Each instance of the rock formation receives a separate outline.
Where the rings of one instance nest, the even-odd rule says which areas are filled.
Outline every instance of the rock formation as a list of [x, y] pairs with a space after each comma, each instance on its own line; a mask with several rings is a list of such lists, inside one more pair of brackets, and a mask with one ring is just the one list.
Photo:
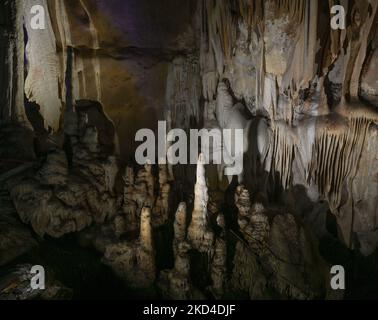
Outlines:
[[55, 237], [60, 237], [65, 234], [82, 230], [93, 223], [103, 223], [107, 219], [115, 216], [117, 209], [116, 200], [113, 196], [115, 179], [118, 169], [116, 159], [112, 156], [107, 157], [100, 154], [101, 148], [99, 144], [96, 127], [87, 126], [82, 137], [78, 132], [73, 132], [70, 138], [73, 152], [72, 163], [73, 169], [69, 165], [67, 155], [64, 151], [57, 149], [50, 152], [34, 177], [18, 181], [10, 184], [10, 194], [17, 211], [23, 222], [31, 224], [35, 232], [41, 236], [45, 234]]
[[[309, 269], [314, 267], [321, 268], [326, 266], [314, 248], [312, 236], [306, 235], [304, 227], [297, 223], [292, 214], [282, 214], [272, 209], [265, 208], [260, 202], [252, 204], [248, 190], [238, 185], [235, 196], [235, 201], [239, 211], [238, 223], [244, 239], [237, 245], [237, 252], [234, 260], [234, 264], [238, 271], [249, 277], [251, 282], [237, 277], [242, 276], [235, 274], [231, 284], [237, 287], [241, 285], [244, 291], [249, 292], [250, 297], [265, 297], [268, 286], [281, 293], [297, 299], [315, 298], [320, 295], [324, 284], [315, 272], [308, 279], [304, 275], [310, 273]], [[236, 264], [240, 263], [238, 254], [249, 254], [253, 262], [250, 267], [240, 271]], [[255, 275], [259, 278], [260, 284], [252, 284]]]
[[[330, 267], [337, 263], [345, 266], [349, 281], [345, 297], [354, 297], [377, 289], [372, 287], [378, 271], [373, 261], [378, 249], [378, 140], [377, 83], [378, 43], [377, 32], [378, 0], [341, 1], [291, 0], [235, 0], [229, 1], [165, 0], [163, 6], [158, 1], [86, 0], [76, 1], [40, 0], [45, 12], [45, 27], [37, 30], [31, 25], [33, 0], [0, 2], [0, 266], [16, 266], [16, 258], [31, 259], [36, 255], [49, 256], [49, 247], [71, 245], [91, 253], [93, 248], [103, 255], [102, 262], [111, 268], [119, 284], [145, 294], [153, 292], [154, 298], [195, 299], [201, 298], [300, 299], [342, 298], [343, 294], [333, 293], [329, 287]], [[134, 154], [138, 144], [134, 136], [139, 129], [158, 134], [158, 121], [166, 120], [167, 130], [179, 128], [189, 136], [192, 129], [216, 130], [217, 138], [202, 137], [197, 166], [165, 163], [165, 154], [157, 154], [145, 164], [136, 163]], [[0, 277], [0, 298], [23, 299], [37, 298], [25, 288], [27, 263], [5, 278]], [[222, 129], [244, 130], [239, 149], [230, 141], [217, 141]], [[343, 5], [346, 15], [345, 28], [335, 29], [331, 24], [333, 5]], [[236, 176], [228, 175], [231, 159], [243, 164], [243, 172]], [[222, 163], [207, 164], [207, 153], [222, 151]], [[159, 135], [153, 145], [168, 147], [174, 143]], [[373, 272], [370, 278], [364, 278], [365, 269]], [[54, 298], [54, 291], [44, 298]]]
[[209, 225], [208, 220], [207, 208], [208, 200], [208, 194], [205, 176], [205, 160], [202, 154], [198, 157], [197, 168], [197, 179], [194, 192], [195, 192], [194, 207], [190, 224], [188, 230], [188, 239], [193, 247], [201, 252], [205, 253], [207, 252], [211, 254], [214, 239], [214, 235]]
[[191, 248], [187, 242], [180, 242], [177, 247], [175, 257], [175, 264], [173, 270], [162, 270], [159, 281], [159, 286], [162, 291], [164, 296], [171, 299], [182, 300], [192, 299], [194, 297], [192, 284], [190, 278], [190, 261], [188, 251]]
[[0, 224], [0, 266], [6, 265], [14, 259], [35, 247], [37, 243], [33, 237], [31, 231], [17, 219], [17, 214], [7, 191], [0, 188], [0, 205], [1, 209]]
[[153, 210], [153, 225], [158, 226], [164, 225], [168, 221], [169, 215], [170, 196], [171, 186], [169, 182], [169, 178], [168, 169], [166, 165], [159, 165], [159, 191]]
[[69, 300], [72, 296], [72, 290], [65, 287], [58, 281], [50, 277], [45, 286], [45, 290], [31, 289], [30, 283], [33, 276], [30, 271], [33, 266], [28, 264], [21, 264], [23, 265], [18, 265], [7, 273], [8, 274], [0, 276], [0, 300], [31, 300], [35, 299], [42, 300]]
[[126, 223], [128, 228], [132, 230], [137, 229], [137, 205], [134, 199], [134, 171], [132, 167], [127, 167], [123, 176], [123, 180], [125, 185], [123, 195], [123, 207], [122, 209], [125, 216]]
[[214, 257], [211, 266], [211, 276], [213, 283], [211, 289], [213, 293], [216, 298], [221, 298], [225, 292], [225, 288], [227, 273], [226, 275], [227, 269], [227, 245], [225, 239], [220, 238], [215, 241]]
[[174, 236], [173, 245], [174, 253], [176, 256], [178, 248], [178, 247], [181, 243], [186, 241], [187, 227], [187, 212], [186, 203], [180, 203], [175, 215], [175, 219], [173, 227], [174, 227]]
[[242, 186], [238, 186], [236, 191], [235, 198], [235, 203], [238, 208], [239, 212], [238, 224], [242, 233], [252, 249], [260, 254], [266, 250], [267, 240], [269, 236], [270, 227], [267, 215], [265, 214], [265, 210], [261, 203], [256, 203], [251, 206], [250, 199], [249, 191]]
[[[377, 118], [376, 110], [364, 102], [368, 91], [374, 102], [374, 90], [370, 90], [369, 70], [374, 62], [374, 51], [367, 48], [367, 42], [375, 49], [375, 36], [374, 21], [378, 4], [374, 1], [369, 12], [367, 2], [347, 5], [347, 12], [358, 17], [339, 33], [330, 28], [328, 6], [315, 2], [299, 1], [291, 3], [270, 1], [253, 4], [241, 0], [236, 8], [238, 23], [233, 23], [229, 13], [231, 4], [218, 3], [214, 8], [204, 4], [202, 8], [205, 17], [202, 35], [201, 56], [203, 75], [203, 85], [207, 104], [212, 104], [217, 89], [217, 119], [220, 125], [225, 125], [225, 117], [234, 107], [234, 100], [243, 101], [252, 115], [260, 114], [269, 119], [269, 126], [265, 126], [265, 119], [258, 120], [254, 137], [250, 136], [248, 144], [251, 148], [257, 139], [258, 162], [244, 162], [244, 173], [252, 173], [253, 177], [247, 177], [245, 182], [252, 185], [263, 176], [255, 173], [261, 165], [269, 175], [278, 175], [282, 188], [287, 190], [296, 184], [305, 186], [307, 194], [313, 201], [327, 200], [337, 219], [341, 237], [348, 246], [353, 247], [351, 229], [361, 235], [374, 232], [371, 225], [352, 222], [361, 220], [362, 212], [350, 201], [343, 203], [342, 196], [347, 188], [349, 199], [361, 198], [355, 181], [365, 174], [365, 165], [359, 161], [362, 154], [375, 153], [375, 148], [365, 142], [374, 134]], [[366, 252], [373, 250], [363, 236], [359, 241]], [[376, 201], [374, 196], [365, 198], [363, 206], [370, 207], [370, 201]], [[331, 40], [330, 46], [325, 45], [326, 37], [321, 35], [328, 34]], [[228, 79], [228, 88], [221, 80]], [[363, 79], [360, 91], [359, 78]], [[359, 99], [359, 91], [365, 99]], [[366, 176], [375, 175], [371, 166], [372, 172]], [[231, 100], [230, 90], [235, 98]], [[372, 208], [372, 216], [377, 215]]]
[[111, 267], [117, 275], [127, 283], [131, 288], [147, 288], [152, 286], [154, 282], [156, 274], [155, 261], [155, 252], [153, 244], [153, 237], [151, 221], [151, 209], [147, 207], [144, 207], [141, 212], [140, 231], [139, 239], [132, 242], [122, 241], [110, 244], [105, 247], [103, 262]]

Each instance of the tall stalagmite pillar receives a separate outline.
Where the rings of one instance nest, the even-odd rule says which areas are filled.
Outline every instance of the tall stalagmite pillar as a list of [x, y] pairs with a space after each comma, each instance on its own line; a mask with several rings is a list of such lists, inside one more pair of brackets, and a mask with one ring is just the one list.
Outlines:
[[193, 247], [201, 252], [207, 252], [211, 250], [213, 245], [214, 237], [213, 233], [209, 227], [207, 219], [208, 189], [206, 184], [205, 169], [205, 159], [202, 153], [199, 157], [197, 164], [197, 178], [195, 187], [195, 191], [194, 208], [192, 213], [192, 217], [190, 225], [188, 229], [188, 238], [191, 243]]

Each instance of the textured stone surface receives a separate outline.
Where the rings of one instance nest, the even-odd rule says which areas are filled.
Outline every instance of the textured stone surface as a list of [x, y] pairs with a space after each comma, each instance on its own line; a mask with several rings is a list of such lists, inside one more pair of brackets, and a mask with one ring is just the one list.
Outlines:
[[32, 248], [38, 244], [33, 237], [30, 230], [26, 226], [21, 223], [17, 217], [17, 213], [6, 190], [0, 189], [0, 267], [10, 262], [14, 259], [29, 251]]
[[156, 277], [155, 258], [155, 251], [153, 243], [153, 238], [151, 220], [151, 208], [144, 207], [141, 212], [140, 231], [139, 239], [134, 242], [122, 242], [111, 244], [106, 247], [103, 259], [103, 262], [111, 267], [117, 275], [133, 288], [147, 288], [152, 286]]
[[31, 288], [30, 283], [33, 276], [30, 271], [33, 265], [29, 264], [24, 264], [16, 266], [0, 277], [0, 300], [69, 300], [72, 296], [72, 291], [50, 276], [45, 284], [46, 290], [35, 290]]

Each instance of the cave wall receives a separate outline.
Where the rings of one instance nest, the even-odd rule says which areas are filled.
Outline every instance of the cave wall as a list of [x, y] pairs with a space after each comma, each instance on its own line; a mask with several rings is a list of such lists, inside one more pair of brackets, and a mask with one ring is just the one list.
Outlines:
[[[161, 3], [146, 1], [131, 2], [117, 1], [108, 2], [92, 0], [88, 1], [44, 1], [45, 6], [48, 10], [46, 30], [28, 30], [28, 43], [27, 47], [28, 71], [25, 88], [29, 100], [34, 101], [41, 107], [41, 114], [45, 121], [45, 126], [57, 131], [62, 128], [62, 121], [66, 104], [66, 87], [67, 47], [73, 47], [72, 78], [72, 97], [73, 101], [86, 99], [100, 102], [103, 106], [104, 112], [115, 127], [119, 152], [123, 160], [132, 159], [136, 146], [133, 137], [138, 129], [143, 128], [157, 129], [157, 120], [164, 120], [166, 101], [166, 89], [169, 65], [172, 59], [177, 55], [195, 51], [197, 47], [194, 28], [194, 13], [196, 9], [196, 1], [165, 1]], [[33, 1], [26, 1], [25, 13], [28, 18]]]
[[[377, 140], [376, 77], [374, 71], [376, 64], [377, 1], [342, 1], [347, 13], [346, 30], [333, 30], [329, 24], [332, 1], [325, 2], [301, 0], [291, 1], [186, 1], [182, 3], [167, 0], [163, 5], [144, 1], [133, 2], [73, 1], [47, 1], [48, 15], [46, 30], [33, 30], [26, 28], [28, 42], [26, 47], [27, 73], [25, 88], [27, 98], [37, 103], [46, 126], [59, 132], [71, 101], [67, 101], [67, 81], [72, 89], [72, 101], [91, 100], [101, 102], [102, 112], [114, 126], [116, 150], [124, 161], [132, 160], [136, 146], [133, 138], [139, 128], [156, 128], [158, 120], [166, 119], [169, 127], [225, 127], [223, 108], [245, 110], [244, 114], [255, 117], [256, 128], [250, 131], [249, 152], [257, 161], [245, 160], [244, 181], [256, 192], [269, 192], [265, 187], [286, 190], [302, 185], [305, 189], [305, 196], [313, 202], [326, 201], [338, 220], [340, 235], [349, 246], [353, 246], [354, 234], [359, 235], [362, 247], [369, 253], [376, 245], [376, 241], [366, 243], [361, 239], [376, 238], [377, 195], [376, 166]], [[23, 9], [27, 18], [32, 2], [26, 0]], [[242, 119], [240, 112], [232, 112], [228, 119]], [[368, 191], [361, 182], [367, 179], [371, 182]], [[67, 67], [73, 78], [67, 79]], [[223, 167], [217, 168], [221, 177]], [[68, 48], [72, 48], [72, 57], [68, 53]], [[72, 65], [67, 63], [72, 58]]]
[[[341, 238], [351, 247], [360, 245], [365, 253], [371, 253], [377, 245], [376, 238], [377, 201], [378, 187], [376, 180], [377, 172], [375, 166], [378, 143], [375, 137], [377, 128], [377, 106], [374, 102], [377, 77], [373, 75], [376, 55], [377, 1], [342, 1], [346, 14], [346, 29], [334, 31], [330, 26], [330, 11], [333, 1], [240, 1], [231, 2], [203, 1], [202, 10], [205, 21], [202, 28], [201, 54], [203, 93], [208, 108], [220, 103], [225, 110], [240, 101], [250, 113], [261, 118], [249, 141], [250, 146], [257, 145], [251, 152], [257, 154], [263, 170], [256, 174], [256, 162], [245, 162], [245, 181], [254, 192], [259, 192], [267, 184], [280, 185], [283, 190], [290, 190], [297, 186], [302, 186], [306, 189], [305, 196], [315, 203], [325, 200], [337, 218]], [[219, 90], [222, 82], [229, 83], [228, 90]], [[362, 180], [369, 180], [369, 191], [361, 184]], [[312, 212], [304, 212], [304, 216], [310, 216]], [[356, 245], [355, 236], [361, 242]]]

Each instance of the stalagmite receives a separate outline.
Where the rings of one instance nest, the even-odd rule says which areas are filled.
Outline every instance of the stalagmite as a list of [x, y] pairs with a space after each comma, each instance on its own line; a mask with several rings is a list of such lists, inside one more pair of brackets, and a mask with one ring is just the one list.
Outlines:
[[88, 149], [91, 153], [95, 153], [99, 151], [98, 132], [97, 128], [92, 126], [88, 127], [87, 127], [83, 137], [82, 140], [83, 143]]
[[125, 172], [123, 176], [123, 180], [125, 184], [124, 188], [123, 201], [123, 207], [122, 209], [126, 219], [128, 228], [131, 230], [136, 230], [138, 225], [137, 216], [137, 205], [134, 199], [134, 172], [132, 167], [126, 167]]
[[154, 177], [152, 174], [152, 168], [151, 164], [147, 163], [143, 169], [139, 170], [135, 180], [135, 200], [138, 205], [138, 211], [144, 206], [148, 206], [152, 207], [154, 203], [154, 183], [155, 185]]
[[265, 252], [267, 245], [267, 240], [269, 236], [270, 227], [268, 218], [266, 214], [263, 205], [259, 203], [251, 204], [249, 193], [247, 189], [242, 186], [238, 186], [236, 191], [235, 198], [235, 203], [239, 211], [238, 223], [242, 233], [252, 249], [261, 256]]
[[153, 252], [152, 235], [151, 214], [151, 209], [147, 207], [143, 207], [141, 214], [140, 235], [140, 239], [141, 249], [147, 252]]
[[116, 157], [110, 155], [104, 165], [105, 179], [106, 186], [105, 187], [106, 191], [112, 194], [114, 194], [114, 189], [116, 176], [119, 170]]
[[114, 219], [114, 226], [113, 224], [115, 234], [118, 239], [127, 232], [128, 228], [128, 226], [127, 221], [125, 217], [121, 215], [117, 215]]
[[208, 221], [207, 212], [208, 194], [205, 176], [204, 157], [202, 154], [199, 157], [197, 164], [197, 179], [195, 189], [194, 209], [193, 209], [191, 222], [188, 229], [188, 240], [192, 243], [193, 247], [201, 252], [206, 252], [211, 251], [214, 239], [214, 235], [209, 226]]
[[174, 228], [173, 250], [174, 256], [174, 268], [170, 270], [162, 270], [160, 277], [160, 286], [164, 294], [168, 298], [181, 300], [185, 299], [189, 299], [193, 297], [193, 290], [190, 277], [190, 260], [188, 252], [191, 248], [190, 244], [186, 241], [186, 203], [182, 202], [179, 205], [175, 215]]
[[168, 171], [167, 165], [159, 165], [159, 193], [154, 206], [153, 211], [153, 222], [154, 226], [158, 226], [163, 225], [168, 221], [169, 209], [169, 203], [171, 186], [169, 182]]
[[151, 219], [151, 209], [147, 207], [144, 207], [141, 212], [140, 235], [139, 242], [140, 240], [140, 246], [137, 252], [137, 262], [138, 266], [143, 273], [145, 273], [146, 278], [145, 282], [152, 284], [155, 279], [155, 274], [156, 270], [155, 263], [155, 251], [153, 243], [153, 239]]
[[243, 218], [244, 217], [249, 217], [251, 206], [250, 196], [248, 191], [244, 186], [240, 185], [239, 185], [236, 190], [235, 197], [235, 203], [239, 211], [239, 215]]
[[179, 204], [179, 205], [175, 215], [174, 228], [174, 232], [173, 249], [175, 254], [177, 253], [177, 249], [180, 243], [184, 242], [186, 239], [186, 231], [187, 225], [186, 218], [187, 220], [186, 204], [187, 203], [183, 202]]
[[193, 288], [190, 277], [190, 261], [188, 252], [191, 246], [186, 242], [181, 242], [177, 248], [177, 252], [175, 255], [175, 264], [173, 270], [162, 270], [160, 278], [160, 287], [165, 297], [170, 299], [181, 300], [193, 299], [194, 295], [193, 292]]
[[141, 212], [140, 231], [139, 239], [131, 242], [123, 241], [115, 243], [106, 244], [103, 260], [103, 262], [111, 267], [117, 275], [127, 283], [131, 288], [148, 288], [152, 286], [155, 280], [156, 275], [155, 256], [155, 251], [154, 247], [151, 220], [151, 209], [147, 207], [143, 207]]
[[218, 238], [215, 242], [214, 256], [212, 261], [211, 268], [211, 276], [213, 283], [211, 288], [213, 293], [217, 298], [221, 298], [223, 296], [225, 288], [226, 276], [227, 266], [226, 268], [227, 258], [227, 245], [225, 239]]

